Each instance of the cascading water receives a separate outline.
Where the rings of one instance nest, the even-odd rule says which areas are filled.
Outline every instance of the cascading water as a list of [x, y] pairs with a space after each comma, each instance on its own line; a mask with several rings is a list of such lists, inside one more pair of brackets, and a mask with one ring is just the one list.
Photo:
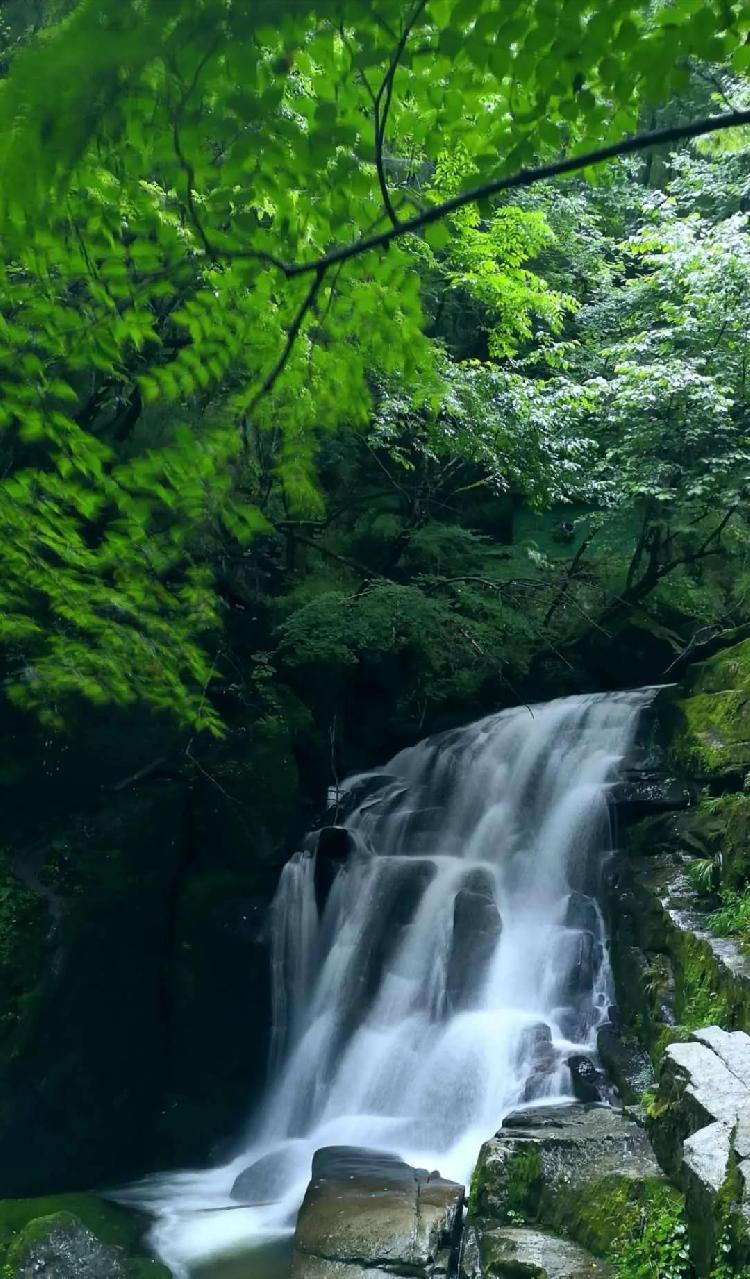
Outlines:
[[[353, 849], [333, 883], [323, 910], [318, 909], [314, 853], [298, 853], [286, 864], [272, 909], [273, 1037], [270, 1083], [256, 1122], [236, 1159], [220, 1169], [151, 1179], [129, 1195], [156, 1215], [152, 1241], [175, 1275], [186, 1276], [207, 1257], [290, 1232], [307, 1183], [313, 1152], [326, 1144], [356, 1145], [396, 1152], [412, 1164], [439, 1168], [444, 1176], [467, 1181], [479, 1148], [509, 1110], [530, 1101], [563, 1099], [571, 1093], [567, 1057], [592, 1051], [610, 1001], [610, 974], [597, 895], [603, 862], [611, 846], [607, 790], [634, 736], [639, 713], [652, 690], [578, 697], [507, 711], [402, 751], [381, 771], [353, 778], [346, 785], [343, 806]], [[248, 1168], [243, 1195], [252, 1205], [239, 1208], [230, 1195], [236, 1176]]]

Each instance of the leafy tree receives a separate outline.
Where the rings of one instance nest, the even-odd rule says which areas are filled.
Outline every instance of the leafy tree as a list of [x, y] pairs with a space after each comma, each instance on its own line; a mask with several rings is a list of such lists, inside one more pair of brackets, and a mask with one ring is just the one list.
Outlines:
[[[536, 208], [487, 207], [487, 194], [532, 180], [521, 168], [550, 161], [549, 173], [582, 166], [591, 147], [638, 148], [618, 141], [643, 117], [643, 103], [660, 102], [687, 82], [686, 59], [732, 60], [739, 75], [747, 64], [747, 13], [739, 2], [679, 0], [655, 9], [644, 0], [601, 7], [588, 0], [485, 1], [421, 0], [406, 15], [400, 3], [365, 4], [227, 3], [221, 0], [80, 0], [42, 7], [34, 22], [10, 29], [0, 101], [3, 174], [0, 219], [4, 245], [0, 364], [5, 460], [0, 496], [3, 570], [0, 598], [9, 696], [58, 723], [71, 692], [99, 701], [139, 698], [173, 710], [184, 723], [221, 731], [209, 690], [221, 662], [216, 639], [206, 639], [226, 606], [214, 586], [255, 535], [327, 518], [315, 461], [326, 434], [367, 427], [376, 386], [403, 385], [425, 421], [424, 466], [466, 468], [537, 503], [572, 491], [588, 448], [560, 423], [571, 391], [508, 366], [508, 360], [541, 340], [546, 350], [574, 307], [565, 289], [529, 264], [551, 247], [551, 230]], [[455, 367], [425, 332], [423, 301], [446, 287], [471, 304], [483, 364]], [[748, 115], [738, 110], [722, 123], [742, 123]], [[412, 512], [411, 533], [425, 521]]]

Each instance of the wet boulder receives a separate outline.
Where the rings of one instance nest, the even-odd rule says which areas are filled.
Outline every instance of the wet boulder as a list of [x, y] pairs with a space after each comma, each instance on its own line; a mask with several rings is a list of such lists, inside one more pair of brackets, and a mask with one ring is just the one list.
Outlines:
[[629, 1104], [636, 1103], [645, 1091], [649, 1090], [654, 1084], [654, 1070], [650, 1058], [641, 1044], [615, 1021], [610, 1020], [599, 1028], [597, 1035], [597, 1052], [608, 1074], [623, 1101]]
[[579, 1102], [588, 1103], [600, 1103], [607, 1100], [608, 1088], [605, 1076], [599, 1071], [589, 1056], [574, 1054], [568, 1058], [567, 1063], [570, 1073], [573, 1094]]
[[328, 826], [321, 829], [310, 837], [310, 851], [315, 853], [315, 892], [318, 909], [322, 910], [329, 895], [333, 882], [354, 849], [354, 839], [350, 831], [345, 826]]
[[527, 1025], [520, 1034], [517, 1058], [517, 1063], [527, 1074], [522, 1098], [522, 1102], [530, 1102], [539, 1098], [549, 1091], [549, 1084], [558, 1069], [559, 1059], [553, 1045], [551, 1027], [546, 1023], [540, 1022]]
[[642, 769], [634, 768], [626, 771], [612, 788], [610, 798], [621, 818], [631, 821], [655, 814], [685, 809], [690, 803], [690, 793], [684, 782], [665, 772], [652, 770], [646, 767]]
[[367, 1279], [387, 1273], [408, 1273], [418, 1279], [433, 1279], [450, 1273], [455, 1263], [460, 1235], [464, 1192], [463, 1187], [440, 1177], [439, 1173], [411, 1167], [395, 1155], [353, 1147], [325, 1147], [315, 1153], [311, 1178], [296, 1224], [292, 1279]]
[[584, 994], [588, 995], [593, 986], [595, 978], [597, 965], [601, 960], [594, 934], [590, 931], [580, 930], [572, 933], [572, 946], [573, 950], [569, 981], [566, 993], [572, 996]]
[[293, 1145], [266, 1153], [238, 1175], [231, 1189], [231, 1197], [239, 1202], [246, 1204], [265, 1203], [281, 1199], [296, 1175], [299, 1164], [299, 1155]]
[[591, 1002], [591, 996], [603, 957], [603, 948], [592, 931], [569, 928], [560, 928], [555, 944], [555, 965], [560, 975], [558, 994], [560, 1005], [557, 1016], [563, 1035], [571, 1041], [580, 1043], [588, 1037], [594, 1015]]
[[470, 1006], [472, 995], [481, 990], [482, 981], [497, 946], [502, 930], [502, 923], [496, 902], [494, 877], [490, 871], [478, 868], [468, 874], [456, 895], [454, 904], [452, 941], [447, 973], [447, 1001], [451, 1012]]
[[593, 935], [600, 930], [600, 912], [594, 899], [590, 896], [578, 891], [573, 891], [568, 894], [565, 911], [564, 922], [565, 927], [585, 931]]

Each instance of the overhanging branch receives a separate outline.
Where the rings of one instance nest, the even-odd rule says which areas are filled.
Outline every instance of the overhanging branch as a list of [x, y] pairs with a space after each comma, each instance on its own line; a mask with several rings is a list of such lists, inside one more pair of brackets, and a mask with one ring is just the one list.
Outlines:
[[255, 250], [226, 251], [222, 256], [229, 258], [258, 258], [275, 266], [288, 278], [319, 272], [374, 250], [386, 248], [395, 240], [407, 234], [414, 234], [462, 208], [507, 191], [526, 188], [542, 181], [577, 172], [619, 157], [641, 152], [650, 148], [684, 141], [727, 129], [750, 125], [750, 109], [703, 118], [686, 124], [640, 133], [598, 149], [534, 168], [521, 170], [508, 176], [490, 181], [433, 206], [377, 234], [362, 237], [314, 260], [298, 263], [289, 263]]
[[273, 387], [286, 366], [306, 316], [314, 305], [328, 271], [376, 249], [387, 249], [392, 242], [406, 234], [414, 234], [465, 207], [504, 192], [529, 187], [539, 182], [572, 173], [623, 156], [640, 152], [657, 146], [684, 141], [715, 132], [750, 124], [750, 109], [705, 118], [682, 125], [640, 133], [599, 149], [531, 169], [523, 169], [514, 174], [485, 183], [422, 211], [410, 219], [394, 222], [382, 232], [369, 234], [309, 262], [288, 263], [257, 250], [228, 251], [219, 255], [229, 259], [256, 259], [273, 266], [289, 279], [311, 274], [314, 278], [308, 292], [291, 325], [281, 356], [261, 386], [248, 411], [252, 413], [258, 403]]

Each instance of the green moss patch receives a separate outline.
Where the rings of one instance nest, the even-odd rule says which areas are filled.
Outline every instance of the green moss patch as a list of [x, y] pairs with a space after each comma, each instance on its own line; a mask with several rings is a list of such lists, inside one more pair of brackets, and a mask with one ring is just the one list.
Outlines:
[[678, 766], [701, 779], [723, 778], [729, 775], [743, 775], [750, 767], [750, 641], [745, 641], [716, 655], [697, 669], [690, 681], [690, 696], [675, 699], [675, 728], [672, 746], [673, 757]]
[[[22, 1240], [25, 1248], [41, 1233], [47, 1233], [51, 1222], [64, 1225], [66, 1221], [77, 1220], [104, 1243], [121, 1249], [127, 1254], [138, 1254], [142, 1249], [142, 1242], [147, 1223], [141, 1215], [117, 1206], [91, 1194], [66, 1194], [39, 1198], [0, 1200], [0, 1264], [11, 1262]], [[150, 1268], [146, 1273], [157, 1275], [165, 1272], [143, 1254], [141, 1260]], [[1, 1270], [2, 1279], [7, 1279]]]
[[507, 1202], [509, 1218], [520, 1217], [533, 1221], [543, 1190], [543, 1174], [539, 1150], [532, 1147], [522, 1148], [513, 1151], [508, 1162], [507, 1173]]
[[685, 1201], [678, 1191], [660, 1179], [650, 1177], [635, 1179], [613, 1175], [601, 1179], [573, 1186], [555, 1185], [552, 1193], [545, 1193], [540, 1204], [540, 1219], [546, 1225], [575, 1240], [578, 1244], [600, 1257], [611, 1258], [632, 1241], [642, 1236], [648, 1223], [668, 1212], [671, 1219], [681, 1220]]

